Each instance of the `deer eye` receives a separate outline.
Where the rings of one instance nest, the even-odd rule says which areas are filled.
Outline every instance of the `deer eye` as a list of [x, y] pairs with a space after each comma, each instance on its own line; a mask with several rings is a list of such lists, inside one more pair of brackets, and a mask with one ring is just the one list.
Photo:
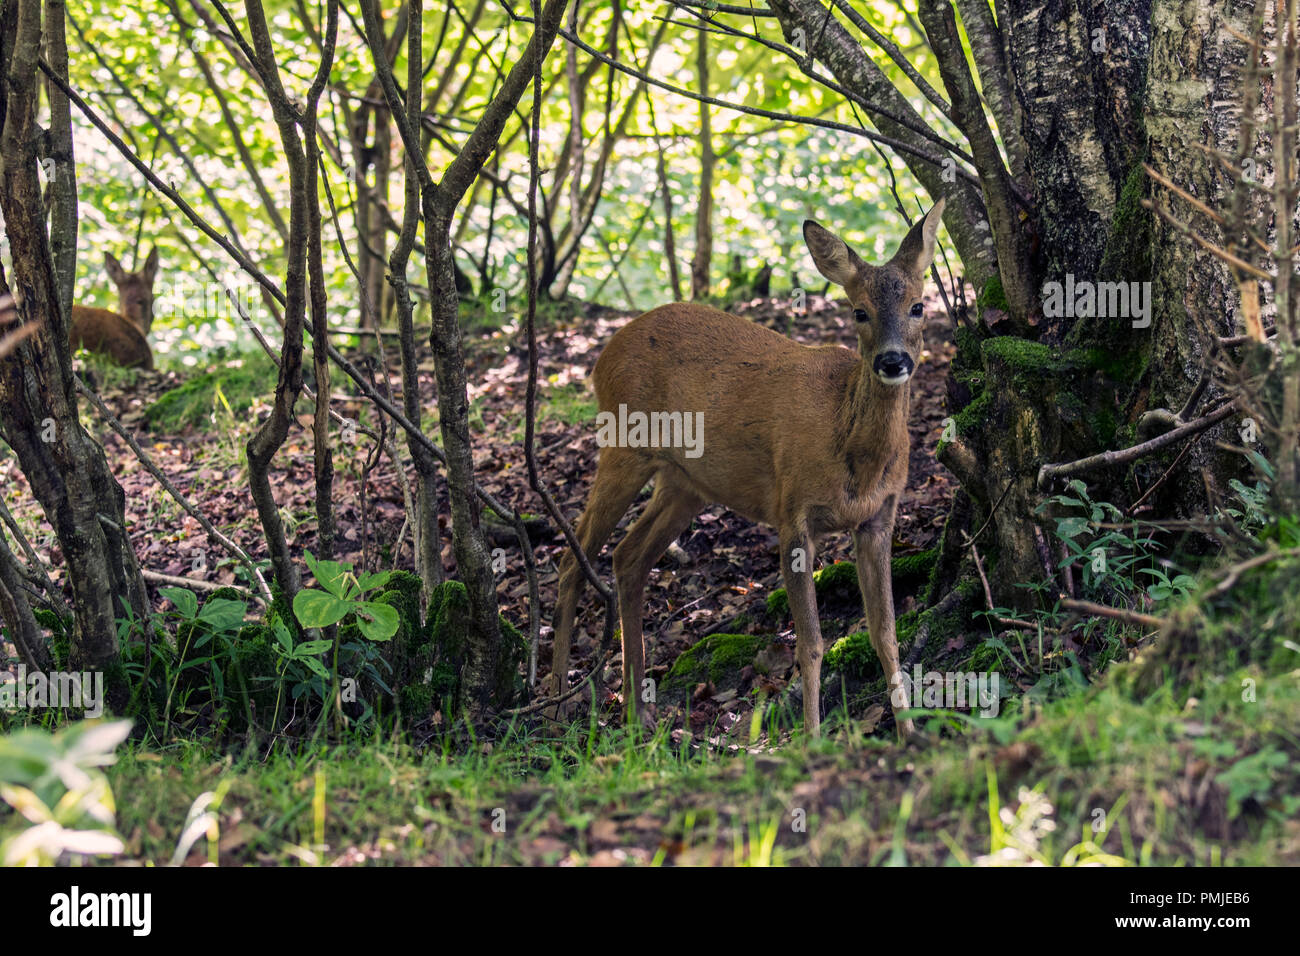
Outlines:
[[923, 304], [918, 302], [912, 305], [910, 311], [910, 315], [913, 317], [921, 317], [923, 314]]
[[869, 321], [869, 315], [864, 309], [854, 309], [854, 317], [855, 321], [861, 323]]

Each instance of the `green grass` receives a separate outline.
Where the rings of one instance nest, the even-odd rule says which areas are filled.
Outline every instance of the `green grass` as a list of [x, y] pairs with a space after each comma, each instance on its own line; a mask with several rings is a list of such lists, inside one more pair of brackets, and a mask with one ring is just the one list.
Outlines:
[[[775, 753], [719, 753], [704, 747], [676, 747], [664, 732], [648, 737], [577, 727], [562, 733], [519, 731], [494, 744], [420, 755], [390, 742], [315, 748], [263, 759], [250, 752], [230, 759], [194, 743], [127, 755], [108, 772], [119, 799], [118, 822], [132, 856], [160, 863], [170, 857], [192, 801], [203, 792], [220, 791], [218, 852], [201, 842], [195, 852], [225, 864], [331, 862], [481, 864], [613, 861], [748, 864], [863, 863], [966, 864], [1010, 845], [1010, 855], [1060, 864], [1071, 851], [1142, 865], [1300, 863], [1300, 838], [1294, 827], [1300, 769], [1291, 761], [1300, 720], [1300, 692], [1294, 679], [1277, 682], [1253, 704], [1240, 700], [1241, 673], [1227, 675], [1190, 706], [1165, 691], [1135, 698], [1120, 680], [1039, 707], [1030, 703], [990, 721], [959, 722], [960, 732], [913, 750], [861, 736], [851, 727], [819, 743], [794, 740]], [[990, 824], [990, 780], [999, 806], [1023, 810], [1046, 799], [1055, 829], [1035, 834], [1026, 819], [1020, 833]]]
[[269, 398], [275, 391], [277, 372], [275, 364], [261, 351], [248, 353], [228, 361], [214, 364], [206, 370], [193, 375], [183, 383], [160, 396], [146, 412], [146, 420], [152, 430], [176, 434], [187, 429], [210, 427], [212, 422], [243, 416], [258, 398]]

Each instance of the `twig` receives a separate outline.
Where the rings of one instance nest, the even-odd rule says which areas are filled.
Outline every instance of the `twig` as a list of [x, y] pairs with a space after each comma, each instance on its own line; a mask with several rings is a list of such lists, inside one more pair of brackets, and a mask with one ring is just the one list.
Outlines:
[[63, 597], [62, 593], [50, 577], [44, 563], [18, 525], [5, 503], [0, 498], [0, 517], [8, 528], [27, 558], [33, 574], [38, 574], [52, 604], [63, 619], [71, 619], [73, 615]]
[[994, 604], [990, 587], [977, 549], [972, 542], [970, 548], [985, 594], [987, 608], [994, 620], [998, 623], [1007, 626], [1037, 631], [1037, 625], [1032, 622], [1022, 621], [993, 614], [994, 610]]
[[1150, 628], [1163, 628], [1166, 623], [1165, 619], [1126, 609], [1120, 609], [1088, 601], [1070, 598], [1061, 598], [1061, 606], [1066, 609], [1078, 611], [1096, 616], [1112, 618], [1127, 623]]
[[1095, 470], [1104, 467], [1127, 463], [1149, 455], [1184, 438], [1198, 434], [1226, 419], [1236, 409], [1239, 399], [1234, 398], [1201, 418], [1183, 425], [1153, 439], [1126, 449], [1105, 452], [1068, 463], [1043, 465], [1039, 470], [1037, 482], [1040, 489], [1046, 490], [1053, 479]]
[[545, 709], [563, 702], [573, 697], [586, 688], [588, 684], [604, 667], [612, 656], [612, 649], [607, 648], [598, 662], [582, 680], [575, 682], [573, 686], [562, 695], [537, 701], [531, 704], [504, 712], [508, 716], [518, 716]]
[[1223, 578], [1210, 592], [1211, 596], [1216, 596], [1226, 593], [1239, 579], [1244, 572], [1276, 560], [1292, 557], [1300, 557], [1300, 548], [1293, 548], [1285, 550], [1274, 550], [1254, 557], [1229, 567], [1224, 573]]
[[144, 579], [158, 584], [163, 584], [211, 592], [229, 588], [235, 590], [259, 603], [264, 603], [261, 596], [236, 585], [224, 584], [168, 574], [142, 569], [141, 574]]
[[[1124, 513], [1125, 517], [1132, 516], [1141, 505], [1169, 476], [1192, 448], [1193, 444], [1187, 444], [1156, 482], [1151, 485]], [[1221, 445], [1224, 443], [1216, 443]]]
[[991, 509], [985, 521], [975, 534], [963, 542], [965, 545], [973, 548], [975, 542], [981, 535], [991, 522], [996, 512], [1009, 492], [1015, 481], [1009, 481], [1001, 494]]

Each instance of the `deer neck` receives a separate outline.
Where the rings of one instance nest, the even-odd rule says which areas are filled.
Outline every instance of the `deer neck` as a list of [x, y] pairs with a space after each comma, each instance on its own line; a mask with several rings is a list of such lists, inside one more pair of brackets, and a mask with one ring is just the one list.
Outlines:
[[117, 311], [119, 315], [143, 334], [147, 335], [150, 329], [151, 322], [147, 320], [144, 316], [133, 315], [128, 309], [125, 299], [120, 299]]
[[855, 373], [849, 379], [837, 421], [840, 441], [846, 456], [860, 463], [858, 474], [865, 479], [872, 471], [878, 477], [900, 452], [906, 460], [908, 433], [907, 428], [910, 400], [910, 382], [897, 386], [885, 386], [873, 371], [869, 360], [861, 360]]

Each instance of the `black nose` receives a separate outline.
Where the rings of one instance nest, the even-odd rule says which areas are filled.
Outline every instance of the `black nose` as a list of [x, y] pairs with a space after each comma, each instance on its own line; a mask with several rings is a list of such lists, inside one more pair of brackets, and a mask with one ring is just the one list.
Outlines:
[[898, 351], [885, 351], [876, 355], [873, 364], [873, 369], [877, 375], [886, 378], [896, 378], [904, 376], [910, 376], [914, 368], [914, 362], [906, 352]]

